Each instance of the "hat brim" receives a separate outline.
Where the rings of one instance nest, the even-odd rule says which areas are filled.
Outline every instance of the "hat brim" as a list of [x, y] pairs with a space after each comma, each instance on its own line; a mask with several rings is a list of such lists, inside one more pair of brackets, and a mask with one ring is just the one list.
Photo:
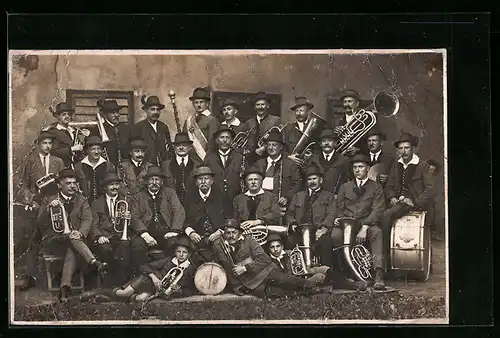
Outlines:
[[160, 177], [164, 179], [168, 178], [167, 177], [165, 174], [161, 173], [155, 173], [157, 174], [152, 174], [146, 175], [142, 178], [147, 179], [149, 179], [151, 177]]
[[173, 145], [186, 144], [193, 144], [193, 141], [189, 140], [184, 140], [186, 141], [174, 142], [176, 141], [172, 142]]
[[212, 99], [209, 97], [200, 97], [193, 96], [189, 97], [189, 100], [192, 101], [199, 99], [206, 100], [210, 101]]
[[231, 106], [235, 108], [235, 109], [239, 109], [239, 106], [235, 103], [226, 103], [228, 104], [224, 104], [220, 106], [220, 109], [222, 109], [227, 106]]
[[142, 106], [142, 110], [146, 110], [150, 107], [155, 106], [159, 107], [159, 110], [163, 110], [165, 107], [165, 105], [163, 104], [147, 104]]
[[400, 143], [407, 142], [411, 144], [411, 145], [415, 147], [419, 144], [413, 140], [405, 139], [402, 140], [398, 140], [394, 142], [394, 146], [397, 147], [398, 147]]
[[111, 183], [115, 183], [116, 182], [121, 183], [121, 179], [114, 179], [112, 180], [105, 180], [101, 181], [101, 186], [103, 186], [107, 185]]
[[357, 163], [364, 163], [370, 165], [371, 161], [368, 159], [369, 160], [363, 159], [353, 159], [355, 158], [351, 159], [348, 161], [352, 164]]
[[191, 177], [195, 178], [199, 176], [205, 175], [209, 175], [213, 177], [215, 177], [215, 173], [205, 172], [207, 173], [203, 173], [193, 174], [193, 176]]
[[309, 103], [297, 104], [290, 108], [291, 110], [295, 110], [301, 106], [306, 106], [310, 109], [314, 108], [314, 105], [312, 103], [308, 102]]
[[223, 132], [227, 132], [231, 133], [233, 139], [236, 135], [235, 131], [229, 128], [228, 129], [220, 130], [221, 131], [216, 131], [213, 135], [213, 137], [214, 139], [218, 137], [219, 134]]
[[76, 113], [75, 112], [75, 109], [63, 109], [65, 110], [56, 111], [52, 112], [52, 114], [55, 118], [55, 116], [59, 116], [61, 113], [68, 112], [72, 114]]
[[245, 178], [249, 176], [251, 174], [256, 174], [262, 177], [263, 178], [265, 177], [264, 173], [263, 173], [259, 171], [249, 171], [245, 173], [244, 176]]

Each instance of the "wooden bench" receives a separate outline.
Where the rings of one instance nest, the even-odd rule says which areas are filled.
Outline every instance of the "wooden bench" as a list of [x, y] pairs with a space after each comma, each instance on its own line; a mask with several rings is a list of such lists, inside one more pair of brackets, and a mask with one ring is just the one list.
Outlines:
[[[59, 291], [60, 286], [54, 286], [53, 282], [57, 276], [52, 273], [52, 263], [63, 261], [64, 257], [60, 256], [47, 254], [43, 254], [43, 258], [45, 265], [46, 274], [48, 291], [53, 292]], [[78, 273], [79, 273], [79, 278], [80, 284], [72, 286], [72, 290], [83, 291], [85, 286], [84, 279], [84, 274], [81, 268]]]

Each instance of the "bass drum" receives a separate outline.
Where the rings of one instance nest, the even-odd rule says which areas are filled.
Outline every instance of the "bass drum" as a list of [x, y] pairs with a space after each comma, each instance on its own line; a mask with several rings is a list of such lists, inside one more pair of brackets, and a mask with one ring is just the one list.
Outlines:
[[205, 295], [217, 295], [221, 293], [225, 288], [227, 284], [227, 276], [222, 266], [216, 263], [212, 262], [208, 262], [201, 265], [197, 270], [194, 277], [194, 282], [196, 287], [199, 292]]
[[396, 220], [391, 230], [390, 243], [390, 268], [394, 275], [398, 276], [402, 275], [410, 279], [426, 282], [429, 278], [431, 267], [431, 238], [429, 226], [424, 227], [426, 212], [422, 211], [420, 212], [412, 212]]

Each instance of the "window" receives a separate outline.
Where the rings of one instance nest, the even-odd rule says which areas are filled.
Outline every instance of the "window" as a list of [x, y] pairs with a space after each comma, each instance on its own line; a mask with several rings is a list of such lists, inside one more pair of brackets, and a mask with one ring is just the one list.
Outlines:
[[134, 109], [134, 91], [120, 91], [82, 90], [66, 89], [66, 99], [68, 103], [73, 105], [75, 109], [74, 121], [77, 122], [96, 121], [96, 114], [99, 110], [97, 106], [97, 101], [103, 98], [116, 100], [119, 105], [123, 107], [120, 111], [120, 122], [126, 122], [133, 124], [135, 120], [134, 119], [135, 110]]
[[[230, 98], [237, 102], [239, 106], [238, 114], [238, 118], [243, 122], [255, 116], [256, 115], [253, 102], [256, 93], [235, 92], [213, 91], [212, 93], [211, 112], [218, 117], [221, 122], [225, 119], [222, 117], [220, 106], [223, 101]], [[270, 99], [270, 114], [281, 117], [281, 106], [282, 98], [280, 94], [272, 94], [266, 93]]]

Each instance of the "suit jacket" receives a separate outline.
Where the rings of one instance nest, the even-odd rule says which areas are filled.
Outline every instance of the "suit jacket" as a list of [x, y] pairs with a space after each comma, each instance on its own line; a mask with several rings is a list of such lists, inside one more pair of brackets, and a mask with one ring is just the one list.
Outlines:
[[[323, 226], [328, 228], [332, 228], [335, 217], [335, 199], [332, 193], [322, 189], [319, 194], [319, 195], [312, 205], [313, 225], [319, 228]], [[301, 191], [295, 194], [291, 201], [286, 214], [288, 225], [300, 224], [305, 212], [305, 206], [308, 190], [304, 191]]]
[[361, 225], [378, 225], [381, 217], [385, 209], [385, 200], [382, 186], [378, 183], [369, 179], [363, 184], [364, 192], [360, 197], [357, 196], [354, 189], [356, 186], [356, 180], [352, 180], [345, 183], [340, 188], [336, 202], [335, 218], [344, 217], [352, 217], [359, 221]]
[[[73, 146], [74, 142], [70, 135], [67, 131], [57, 129], [56, 127], [58, 123], [52, 123], [46, 130], [55, 136], [55, 138], [51, 152], [52, 155], [58, 157], [62, 159], [65, 167], [71, 166], [72, 162], [72, 154], [71, 147]], [[76, 161], [81, 160], [85, 156], [82, 151], [82, 153], [77, 153], [78, 157], [77, 156]], [[79, 135], [79, 139], [83, 142], [84, 138], [83, 136]]]
[[[301, 190], [303, 184], [299, 167], [291, 160], [283, 154], [280, 161], [275, 164], [276, 169], [274, 177], [273, 192], [278, 198], [279, 194], [280, 163], [282, 161], [283, 165], [282, 167], [283, 171], [281, 189], [281, 196], [287, 198], [289, 203], [295, 193]], [[268, 165], [266, 157], [257, 161], [254, 165], [257, 168], [263, 173], [265, 173]]]
[[343, 184], [352, 178], [352, 171], [350, 163], [347, 158], [343, 155], [339, 154], [334, 154], [328, 162], [324, 159], [323, 152], [313, 155], [309, 160], [308, 164], [314, 163], [323, 168], [324, 172], [323, 182], [322, 187], [324, 190], [329, 191], [336, 195], [338, 192], [342, 184]]
[[[103, 143], [103, 144], [106, 149], [109, 158], [107, 159], [118, 169], [118, 151], [120, 151], [122, 161], [129, 158], [129, 141], [131, 134], [131, 129], [129, 125], [125, 123], [120, 122], [116, 131], [109, 123], [105, 122], [103, 124], [108, 137], [111, 141]], [[91, 135], [100, 135], [100, 134], [97, 128], [93, 128], [91, 131]]]
[[[184, 223], [186, 215], [183, 207], [175, 191], [168, 187], [163, 187], [160, 191], [162, 198], [159, 212], [165, 221], [169, 229], [180, 231]], [[140, 235], [143, 233], [148, 231], [148, 227], [152, 217], [152, 211], [149, 205], [149, 194], [146, 189], [132, 197], [130, 205], [131, 213], [131, 228], [136, 235]]]
[[283, 250], [286, 252], [281, 260], [283, 267], [282, 267], [277, 259], [273, 256], [269, 254], [271, 260], [282, 273], [289, 275], [291, 275], [291, 266], [290, 257], [289, 255], [290, 251], [288, 250]]
[[[166, 176], [164, 185], [169, 187], [175, 190], [177, 186], [177, 182], [181, 177], [175, 174], [179, 165], [176, 160], [175, 155], [173, 158], [163, 162], [161, 165], [162, 170]], [[192, 157], [188, 154], [189, 158], [188, 162], [186, 165], [187, 170], [186, 171], [186, 192], [197, 189], [195, 185], [195, 180], [192, 176], [193, 171], [202, 164], [201, 160], [197, 157]]]
[[[386, 174], [389, 174], [392, 168], [392, 166], [395, 160], [393, 156], [386, 152], [382, 151], [375, 162], [371, 162], [372, 166], [376, 164], [382, 164], [383, 168], [382, 172]], [[371, 160], [371, 153], [368, 153], [368, 154]]]
[[261, 157], [255, 153], [257, 146], [258, 139], [264, 135], [271, 127], [280, 125], [280, 117], [269, 114], [259, 124], [256, 117], [251, 118], [245, 122], [245, 130], [250, 130], [248, 142], [248, 146], [251, 151], [251, 155], [249, 157], [249, 161], [253, 163], [257, 159]]
[[[77, 230], [87, 239], [92, 227], [92, 212], [87, 200], [84, 196], [78, 195], [74, 195], [74, 204], [73, 209], [68, 216], [71, 228]], [[43, 200], [37, 216], [37, 222], [41, 231], [44, 236], [54, 235], [50, 212], [47, 208], [47, 206], [50, 202], [59, 197], [59, 194], [45, 197]]]
[[240, 153], [233, 152], [232, 150], [227, 158], [226, 167], [224, 168], [218, 152], [214, 152], [207, 155], [204, 162], [209, 167], [215, 172], [214, 183], [215, 186], [225, 194], [225, 205], [232, 205], [233, 198], [241, 193], [241, 183], [240, 176], [243, 157]]
[[[162, 259], [144, 264], [140, 268], [142, 274], [148, 277], [150, 273], [154, 273], [160, 280], [167, 274], [169, 270], [176, 266], [172, 261], [173, 257], [167, 257]], [[190, 265], [183, 270], [183, 275], [178, 284], [181, 288], [181, 292], [182, 296], [189, 296], [194, 294], [195, 290], [194, 277], [196, 270], [193, 264], [190, 261]]]
[[[30, 203], [35, 200], [40, 203], [43, 196], [39, 196], [38, 189], [36, 185], [37, 180], [45, 176], [45, 169], [44, 169], [38, 152], [34, 152], [28, 157], [26, 165], [24, 169], [22, 182], [21, 185], [22, 197], [25, 203]], [[51, 155], [48, 160], [49, 173], [57, 175], [64, 167], [64, 163], [62, 159]], [[51, 187], [47, 186], [41, 193], [44, 195], [49, 194], [51, 195], [57, 193], [57, 188], [55, 184], [51, 184]], [[44, 193], [45, 189], [47, 189], [47, 193]]]
[[[76, 174], [79, 182], [80, 187], [84, 195], [85, 196], [90, 199], [91, 195], [91, 181], [85, 175], [82, 162], [79, 162], [74, 165]], [[97, 195], [99, 196], [103, 192], [103, 188], [100, 184], [101, 181], [107, 173], [111, 173], [115, 172], [115, 168], [112, 163], [106, 161], [106, 162], [99, 165], [96, 169], [100, 168], [102, 166], [106, 167], [101, 173], [100, 177], [96, 177], [97, 191], [98, 191]], [[85, 166], [89, 166], [86, 163]]]
[[[415, 208], [425, 209], [429, 204], [433, 203], [433, 199], [435, 196], [435, 190], [434, 186], [435, 182], [434, 178], [431, 173], [427, 162], [420, 160], [416, 167], [416, 168], [409, 184], [409, 189], [414, 198], [413, 201]], [[393, 197], [398, 198], [401, 185], [402, 166], [398, 161], [394, 161], [391, 169], [389, 178], [386, 184], [385, 191], [386, 198], [390, 200]]]
[[239, 248], [232, 254], [234, 262], [238, 265], [242, 265], [246, 267], [247, 271], [241, 275], [237, 277], [232, 273], [232, 264], [222, 249], [220, 242], [216, 242], [214, 249], [216, 256], [226, 272], [228, 277], [228, 281], [230, 286], [233, 290], [237, 290], [245, 285], [248, 289], [253, 290], [263, 282], [273, 269], [278, 269], [272, 261], [270, 257], [266, 254], [264, 250], [250, 235], [240, 240]]
[[[131, 136], [138, 136], [142, 137], [147, 145], [145, 152], [145, 161], [159, 165], [164, 161], [174, 156], [173, 148], [169, 129], [167, 125], [161, 121], [157, 121], [157, 131], [156, 133], [150, 123], [145, 119], [135, 124], [135, 125], [131, 132]], [[157, 156], [160, 156], [160, 162], [157, 164]]]
[[[205, 206], [197, 188], [188, 191], [186, 200], [190, 202], [186, 206], [186, 220], [184, 230], [189, 227], [190, 227], [201, 236], [203, 236], [205, 232], [203, 225], [203, 220], [201, 219], [205, 214]], [[227, 208], [223, 206], [224, 201], [222, 192], [213, 186], [212, 186], [210, 194], [207, 200], [207, 213], [213, 227], [213, 231], [215, 231], [222, 228], [224, 221], [227, 215], [226, 212]]]
[[134, 171], [134, 165], [130, 159], [125, 159], [122, 164], [124, 173], [124, 181], [126, 182], [126, 186], [123, 184], [120, 192], [123, 194], [127, 194], [128, 193], [132, 196], [138, 193], [144, 188], [145, 184], [143, 177], [145, 176], [149, 167], [154, 164], [143, 160], [142, 166], [142, 170], [136, 178]]
[[[102, 236], [109, 238], [121, 235], [114, 231], [114, 227], [110, 217], [109, 210], [106, 199], [106, 195], [104, 194], [93, 201], [91, 205], [93, 223], [90, 235], [92, 242], [96, 241]], [[120, 194], [117, 197], [116, 201], [123, 200], [127, 201], [130, 209], [130, 198], [127, 198], [126, 195]]]
[[[256, 218], [262, 220], [267, 225], [275, 225], [279, 223], [280, 217], [280, 207], [278, 203], [277, 197], [270, 192], [264, 190], [264, 193], [260, 195], [260, 201], [257, 207]], [[234, 218], [238, 219], [241, 222], [248, 220], [249, 216], [248, 203], [249, 197], [244, 194], [240, 194], [234, 198], [233, 202], [233, 206]]]
[[[216, 144], [213, 138], [214, 133], [218, 130], [220, 123], [216, 117], [211, 114], [210, 116], [206, 116], [202, 114], [199, 121], [197, 123], [199, 127], [203, 133], [207, 141], [207, 149], [204, 150], [208, 153], [216, 148]], [[185, 121], [183, 127], [183, 132], [187, 132], [187, 126]], [[194, 152], [194, 150], [191, 151]]]

